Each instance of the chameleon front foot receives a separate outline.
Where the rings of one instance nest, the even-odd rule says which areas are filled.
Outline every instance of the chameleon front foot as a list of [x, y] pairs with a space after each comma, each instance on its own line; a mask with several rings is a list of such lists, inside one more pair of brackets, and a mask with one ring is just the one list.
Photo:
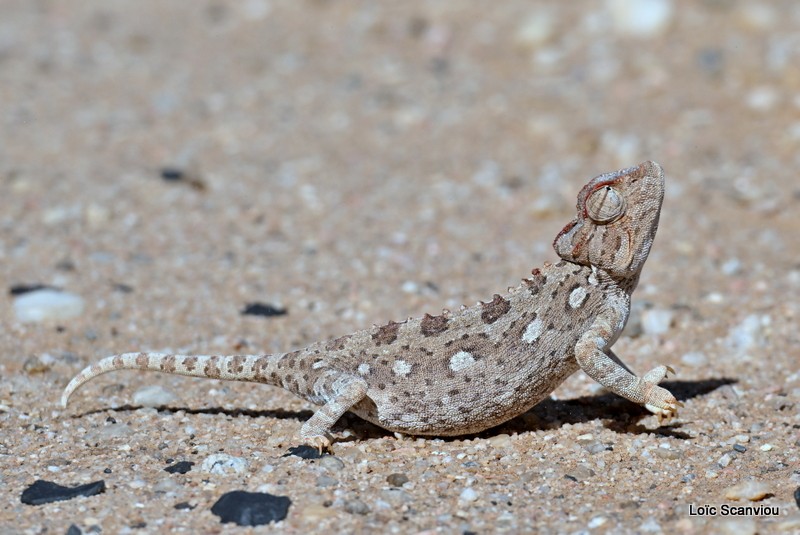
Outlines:
[[675, 370], [668, 366], [663, 365], [655, 368], [644, 375], [643, 380], [650, 388], [646, 391], [644, 405], [646, 409], [656, 415], [659, 421], [659, 426], [668, 421], [677, 416], [678, 408], [685, 405], [676, 399], [670, 392], [657, 384], [666, 377], [668, 373], [676, 374]]

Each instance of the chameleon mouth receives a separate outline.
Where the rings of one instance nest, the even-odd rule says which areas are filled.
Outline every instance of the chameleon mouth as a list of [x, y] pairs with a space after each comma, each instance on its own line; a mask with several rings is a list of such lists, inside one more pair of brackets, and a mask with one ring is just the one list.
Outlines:
[[563, 227], [554, 240], [553, 245], [556, 250], [559, 250], [559, 245], [563, 242], [570, 243], [574, 234], [580, 227], [578, 219], [577, 218], [572, 221]]

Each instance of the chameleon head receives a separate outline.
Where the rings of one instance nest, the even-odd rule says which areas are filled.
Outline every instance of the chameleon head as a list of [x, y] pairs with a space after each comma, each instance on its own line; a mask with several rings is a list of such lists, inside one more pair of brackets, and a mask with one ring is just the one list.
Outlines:
[[648, 161], [637, 166], [598, 176], [591, 180], [580, 192], [577, 199], [577, 217], [563, 228], [556, 238], [553, 245], [558, 255], [568, 261], [601, 269], [618, 279], [637, 277], [649, 253], [657, 229], [664, 192], [664, 177], [662, 168], [656, 162]]

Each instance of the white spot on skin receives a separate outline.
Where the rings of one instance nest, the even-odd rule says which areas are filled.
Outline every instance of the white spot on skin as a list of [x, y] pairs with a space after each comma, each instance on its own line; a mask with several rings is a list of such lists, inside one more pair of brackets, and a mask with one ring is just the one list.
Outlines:
[[587, 290], [582, 287], [576, 287], [570, 294], [568, 302], [571, 308], [575, 309], [581, 307], [584, 303], [588, 294]]
[[319, 369], [325, 367], [326, 365], [324, 361], [317, 361], [312, 365], [312, 369]]
[[539, 336], [542, 334], [544, 326], [543, 322], [537, 318], [530, 323], [526, 328], [522, 336], [522, 340], [527, 343], [532, 343], [538, 340]]
[[591, 266], [592, 271], [588, 278], [588, 283], [593, 286], [597, 286], [599, 281], [598, 280], [595, 266]]
[[441, 399], [441, 403], [445, 406], [449, 405], [451, 401], [450, 397], [448, 396], [443, 396]]
[[363, 363], [358, 366], [357, 370], [359, 374], [364, 375], [368, 375], [370, 372], [370, 368], [369, 364]]
[[451, 356], [449, 367], [455, 372], [463, 370], [475, 364], [475, 360], [472, 354], [468, 352], [464, 351], [460, 351]]
[[411, 372], [412, 366], [405, 361], [401, 360], [397, 360], [394, 364], [392, 370], [397, 375], [403, 376], [407, 375]]

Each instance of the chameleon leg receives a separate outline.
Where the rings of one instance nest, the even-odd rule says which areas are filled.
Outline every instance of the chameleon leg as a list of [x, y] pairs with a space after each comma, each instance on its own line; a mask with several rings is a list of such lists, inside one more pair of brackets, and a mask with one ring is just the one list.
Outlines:
[[658, 416], [660, 422], [668, 420], [677, 415], [678, 407], [683, 405], [668, 391], [657, 384], [667, 376], [667, 372], [675, 372], [669, 366], [658, 366], [640, 378], [630, 372], [610, 350], [604, 349], [611, 338], [610, 322], [602, 318], [598, 318], [590, 329], [580, 338], [575, 347], [575, 357], [582, 370], [593, 379], [614, 393], [635, 403], [644, 405], [646, 409]]
[[303, 442], [316, 447], [321, 451], [329, 447], [331, 443], [328, 434], [331, 428], [341, 416], [366, 396], [367, 388], [367, 382], [358, 377], [346, 375], [337, 378], [329, 388], [325, 396], [327, 402], [314, 413], [310, 419], [305, 422], [300, 431], [300, 438]]

